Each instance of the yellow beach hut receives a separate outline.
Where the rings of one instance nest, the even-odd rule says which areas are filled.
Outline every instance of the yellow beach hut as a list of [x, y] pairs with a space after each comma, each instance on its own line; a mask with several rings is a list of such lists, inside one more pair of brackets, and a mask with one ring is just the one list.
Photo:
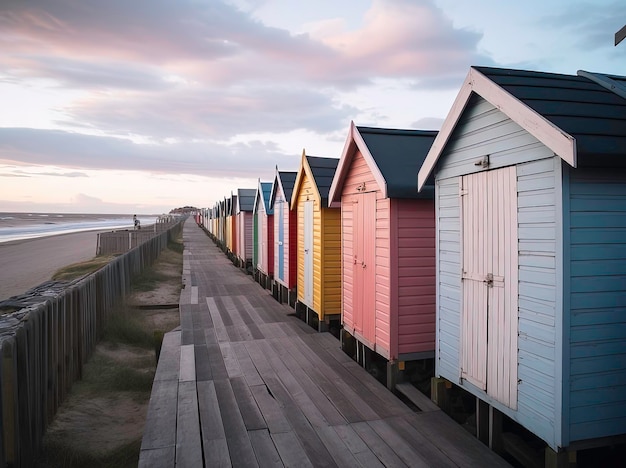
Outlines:
[[297, 210], [298, 219], [297, 240], [297, 292], [296, 313], [309, 324], [321, 331], [327, 331], [335, 326], [339, 329], [341, 318], [341, 213], [339, 209], [328, 207], [328, 194], [339, 160], [334, 158], [307, 156], [303, 150], [301, 164], [296, 177], [290, 210]]

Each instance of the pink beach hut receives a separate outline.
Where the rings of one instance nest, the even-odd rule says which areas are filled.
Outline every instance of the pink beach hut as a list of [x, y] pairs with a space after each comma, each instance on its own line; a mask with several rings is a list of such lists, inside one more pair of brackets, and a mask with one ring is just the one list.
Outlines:
[[367, 360], [386, 361], [388, 387], [393, 388], [405, 361], [421, 360], [434, 357], [435, 328], [435, 225], [434, 188], [418, 193], [415, 189], [415, 170], [419, 170], [436, 136], [436, 131], [402, 130], [358, 127], [351, 122], [348, 136], [329, 193], [329, 206], [341, 206], [342, 270], [342, 317], [344, 350], [351, 351], [359, 362], [365, 366]]

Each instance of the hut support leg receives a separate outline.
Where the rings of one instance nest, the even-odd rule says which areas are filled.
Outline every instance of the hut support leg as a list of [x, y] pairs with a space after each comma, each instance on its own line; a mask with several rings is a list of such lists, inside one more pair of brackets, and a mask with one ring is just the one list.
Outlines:
[[401, 382], [399, 365], [398, 361], [392, 360], [387, 362], [387, 378], [386, 380], [388, 389], [393, 391], [397, 383]]
[[570, 467], [577, 466], [576, 461], [576, 451], [571, 451], [569, 452], [564, 450], [559, 452], [554, 451], [551, 447], [545, 447], [545, 468], [566, 468]]
[[324, 317], [324, 320], [318, 320], [318, 332], [328, 332], [329, 328], [329, 323], [330, 321], [328, 317]]
[[503, 440], [502, 436], [503, 430], [503, 414], [499, 411], [491, 406], [487, 405], [489, 406], [489, 447], [497, 453], [503, 453]]
[[490, 416], [489, 405], [485, 402], [478, 398], [476, 398], [476, 436], [480, 441], [486, 445], [489, 445], [490, 432], [489, 429]]
[[449, 401], [447, 392], [448, 388], [451, 388], [451, 384], [446, 379], [438, 377], [432, 377], [431, 380], [431, 400], [440, 408], [445, 412], [449, 412]]

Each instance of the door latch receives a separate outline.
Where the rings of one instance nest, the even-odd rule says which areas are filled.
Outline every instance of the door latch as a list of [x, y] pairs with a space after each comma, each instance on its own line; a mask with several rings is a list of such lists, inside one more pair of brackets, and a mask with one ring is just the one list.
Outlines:
[[494, 279], [493, 275], [492, 273], [488, 273], [485, 278], [483, 282], [488, 286], [486, 287], [493, 287]]

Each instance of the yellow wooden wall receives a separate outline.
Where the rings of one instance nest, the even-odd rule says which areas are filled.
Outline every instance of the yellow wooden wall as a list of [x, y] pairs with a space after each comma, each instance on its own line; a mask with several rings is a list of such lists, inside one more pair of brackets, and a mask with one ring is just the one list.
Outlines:
[[297, 205], [298, 221], [298, 245], [297, 249], [298, 259], [298, 269], [297, 282], [298, 300], [303, 302], [305, 285], [304, 272], [304, 205], [306, 200], [313, 200], [313, 303], [312, 308], [318, 315], [321, 321], [326, 314], [341, 314], [341, 271], [340, 210], [321, 207], [317, 190], [311, 178], [305, 174], [298, 195]]

